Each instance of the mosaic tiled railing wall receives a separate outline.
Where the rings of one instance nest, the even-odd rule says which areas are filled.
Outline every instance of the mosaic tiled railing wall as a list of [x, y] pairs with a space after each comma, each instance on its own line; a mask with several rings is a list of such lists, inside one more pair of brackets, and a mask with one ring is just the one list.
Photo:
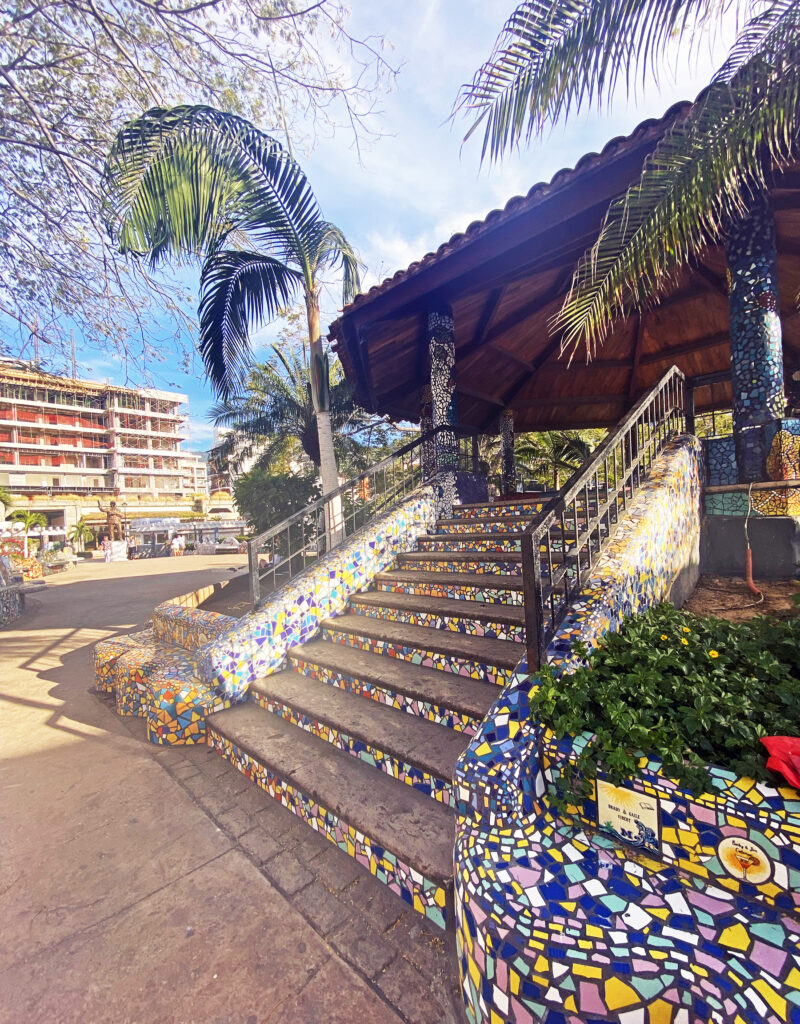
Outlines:
[[234, 697], [246, 691], [252, 680], [280, 669], [290, 648], [304, 643], [318, 633], [321, 621], [343, 611], [351, 595], [366, 588], [377, 574], [393, 565], [397, 555], [413, 549], [418, 536], [433, 528], [434, 502], [432, 487], [424, 486], [394, 510], [384, 515], [273, 594], [265, 605], [236, 623], [234, 627], [198, 653], [197, 665], [200, 675], [220, 692]]
[[152, 627], [143, 632], [104, 640], [95, 647], [96, 689], [115, 695], [118, 714], [144, 716], [150, 741], [167, 744], [204, 742], [206, 716], [244, 698], [252, 680], [280, 668], [290, 648], [303, 643], [316, 633], [322, 619], [342, 611], [350, 595], [368, 586], [376, 574], [392, 565], [398, 553], [414, 548], [417, 536], [431, 527], [433, 514], [433, 494], [427, 486], [356, 535], [271, 596], [269, 603], [240, 620], [200, 610], [197, 606], [213, 589], [176, 598], [159, 606], [154, 612]]
[[[794, 790], [774, 790], [714, 769], [714, 792], [694, 801], [660, 774], [658, 762], [645, 762], [631, 789], [603, 791], [602, 822], [612, 816], [619, 826], [633, 799], [639, 823], [625, 844], [598, 828], [598, 803], [590, 799], [580, 808], [581, 821], [559, 819], [548, 797], [548, 783], [583, 740], [558, 743], [527, 718], [528, 694], [535, 683], [521, 666], [478, 731], [457, 771], [456, 915], [465, 1004], [470, 1022], [510, 1022], [650, 1024], [774, 1024], [800, 1021], [800, 925], [795, 904], [800, 878], [800, 801]], [[597, 575], [548, 649], [548, 660], [567, 669], [576, 636], [591, 644], [627, 614], [664, 599], [676, 574], [693, 556], [699, 530], [700, 473], [698, 443], [682, 438], [666, 451], [597, 568]]]

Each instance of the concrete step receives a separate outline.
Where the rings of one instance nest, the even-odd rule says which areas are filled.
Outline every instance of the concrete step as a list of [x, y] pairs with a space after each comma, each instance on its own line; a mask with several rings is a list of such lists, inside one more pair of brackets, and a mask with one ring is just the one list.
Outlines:
[[473, 574], [461, 572], [444, 572], [404, 570], [392, 570], [377, 574], [374, 581], [377, 590], [383, 592], [399, 592], [424, 596], [451, 598], [459, 600], [478, 601], [506, 604], [522, 604], [522, 580], [520, 575]]
[[497, 688], [482, 682], [363, 650], [354, 649], [341, 644], [316, 640], [289, 651], [289, 662], [296, 671], [380, 703], [472, 735], [497, 698]]
[[469, 737], [463, 733], [375, 702], [293, 671], [288, 670], [256, 680], [250, 689], [252, 699], [267, 710], [317, 736], [353, 756], [447, 805], [452, 805], [451, 789], [457, 760], [469, 743]]
[[299, 728], [268, 713], [254, 703], [247, 703], [208, 718], [208, 744], [250, 777], [282, 804], [348, 853], [433, 922], [443, 928], [452, 917], [452, 895], [454, 816], [450, 809]]
[[521, 645], [515, 642], [467, 635], [446, 630], [374, 619], [359, 615], [345, 614], [333, 619], [322, 620], [322, 638], [358, 649], [365, 649], [421, 665], [500, 685], [506, 685], [523, 653]]
[[409, 552], [398, 554], [397, 567], [401, 569], [410, 569], [422, 571], [502, 575], [521, 575], [521, 554], [517, 552]]
[[388, 593], [384, 591], [371, 591], [355, 595], [350, 600], [350, 609], [357, 614], [412, 624], [519, 642], [524, 639], [524, 610], [520, 605], [505, 606], [499, 603], [420, 596], [402, 593]]

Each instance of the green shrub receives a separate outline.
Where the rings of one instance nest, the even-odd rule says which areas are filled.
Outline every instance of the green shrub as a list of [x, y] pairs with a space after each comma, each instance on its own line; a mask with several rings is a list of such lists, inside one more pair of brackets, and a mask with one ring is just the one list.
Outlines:
[[541, 684], [530, 696], [531, 713], [560, 737], [590, 732], [595, 736], [559, 784], [564, 797], [577, 778], [594, 778], [599, 763], [605, 776], [616, 783], [636, 773], [638, 758], [643, 754], [661, 757], [665, 773], [696, 794], [709, 790], [709, 780], [704, 766], [711, 764], [773, 784], [782, 781], [765, 769], [766, 752], [759, 738], [768, 735], [800, 735], [800, 617], [784, 621], [763, 617], [739, 624], [679, 611], [665, 603], [642, 615], [626, 619], [618, 633], [607, 633], [593, 652], [576, 648], [586, 663], [574, 673], [558, 677], [549, 666], [540, 672]]

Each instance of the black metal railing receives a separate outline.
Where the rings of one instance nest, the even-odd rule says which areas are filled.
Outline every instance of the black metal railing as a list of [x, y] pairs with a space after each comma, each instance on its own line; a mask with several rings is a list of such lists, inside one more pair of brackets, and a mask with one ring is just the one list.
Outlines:
[[594, 559], [616, 530], [620, 516], [650, 471], [653, 462], [669, 439], [683, 431], [687, 413], [685, 379], [681, 371], [674, 366], [632, 408], [552, 501], [542, 509], [522, 535], [521, 545], [528, 667], [532, 671], [539, 667], [546, 648], [591, 571]]
[[371, 523], [376, 517], [396, 506], [423, 483], [434, 479], [440, 473], [450, 471], [479, 472], [478, 432], [458, 426], [444, 426], [418, 437], [347, 482], [247, 542], [251, 600], [255, 609], [266, 594], [288, 583], [302, 571]]

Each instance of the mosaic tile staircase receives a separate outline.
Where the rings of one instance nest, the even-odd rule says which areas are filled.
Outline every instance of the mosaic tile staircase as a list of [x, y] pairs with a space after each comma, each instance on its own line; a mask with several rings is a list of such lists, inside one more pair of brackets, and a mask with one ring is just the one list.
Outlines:
[[[323, 621], [320, 637], [290, 650], [285, 669], [252, 683], [248, 702], [212, 715], [207, 720], [208, 744], [310, 825], [336, 843], [431, 921], [445, 928], [451, 918], [454, 824], [452, 787], [456, 762], [525, 652], [519, 533], [546, 501], [526, 496], [525, 500], [455, 507], [452, 518], [437, 523], [437, 532], [420, 537], [415, 551], [398, 555], [395, 569], [377, 574], [371, 590], [353, 595], [344, 614]], [[569, 557], [570, 536], [560, 538], [564, 557]]]

